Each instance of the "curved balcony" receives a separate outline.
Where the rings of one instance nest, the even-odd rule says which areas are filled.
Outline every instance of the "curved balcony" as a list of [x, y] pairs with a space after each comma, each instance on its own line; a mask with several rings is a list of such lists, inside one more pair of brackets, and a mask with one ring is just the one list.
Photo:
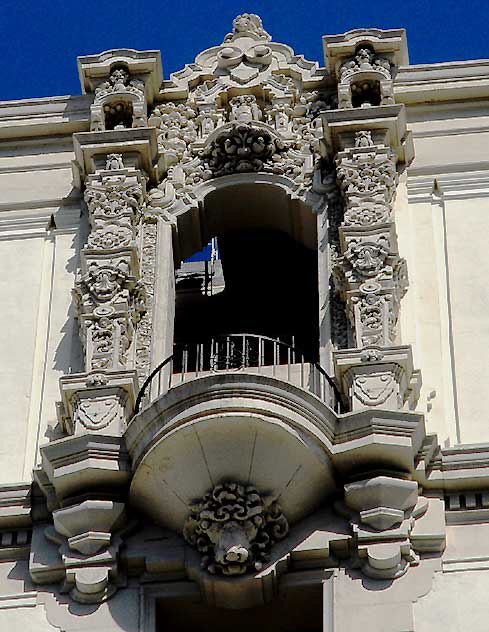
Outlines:
[[143, 385], [137, 399], [135, 414], [125, 432], [126, 445], [131, 456], [134, 472], [130, 493], [133, 504], [165, 527], [181, 532], [195, 498], [204, 497], [217, 483], [234, 482], [255, 486], [271, 497], [277, 498], [291, 525], [318, 507], [336, 489], [331, 460], [337, 417], [331, 407], [340, 408], [339, 394], [333, 380], [316, 364], [295, 347], [269, 337], [250, 334], [230, 334], [194, 344], [175, 345], [174, 354], [153, 371]]
[[[147, 379], [138, 397], [137, 412], [124, 431], [124, 440], [131, 459], [133, 472], [129, 492], [129, 501], [132, 507], [162, 527], [182, 535], [192, 518], [193, 508], [220, 486], [236, 484], [258, 490], [259, 494], [277, 504], [291, 527], [342, 492], [340, 483], [365, 471], [387, 471], [393, 468], [412, 473], [425, 434], [422, 418], [406, 412], [368, 409], [339, 416], [332, 408], [341, 406], [335, 384], [320, 367], [291, 345], [263, 336], [240, 334], [224, 336], [193, 345], [176, 345], [174, 354], [160, 365]], [[199, 567], [200, 559], [189, 554], [189, 576], [218, 592], [226, 589], [223, 577], [210, 578], [206, 570]], [[258, 603], [262, 588], [262, 577], [274, 572], [273, 562], [256, 574], [249, 588]], [[284, 553], [277, 545], [275, 562]]]
[[256, 374], [276, 378], [302, 388], [314, 394], [336, 412], [341, 413], [347, 410], [339, 390], [333, 379], [316, 363], [308, 361], [305, 353], [296, 347], [279, 340], [260, 335], [241, 333], [215, 337], [203, 342], [175, 344], [174, 353], [154, 369], [143, 384], [137, 397], [134, 414], [138, 413], [176, 385], [189, 380], [223, 372], [240, 372]]

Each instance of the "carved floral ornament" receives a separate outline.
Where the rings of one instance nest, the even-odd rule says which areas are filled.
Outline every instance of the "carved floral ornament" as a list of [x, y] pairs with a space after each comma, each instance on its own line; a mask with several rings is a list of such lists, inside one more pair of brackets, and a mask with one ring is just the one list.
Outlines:
[[91, 248], [105, 250], [109, 250], [115, 248], [126, 247], [130, 246], [133, 238], [133, 233], [130, 228], [113, 224], [109, 224], [92, 232], [88, 239], [88, 244]]
[[202, 155], [204, 161], [216, 177], [234, 173], [263, 171], [267, 163], [277, 154], [285, 150], [285, 146], [279, 138], [273, 138], [270, 132], [252, 125], [241, 124], [233, 127], [228, 131], [224, 132], [217, 137], [210, 147], [205, 150]]
[[284, 538], [288, 532], [288, 523], [277, 502], [272, 498], [261, 493], [253, 486], [230, 482], [217, 485], [192, 506], [192, 510], [185, 523], [183, 533], [186, 540], [202, 554], [202, 566], [213, 574], [217, 573], [229, 576], [241, 575], [252, 569], [259, 570], [268, 559], [274, 543]]
[[229, 74], [232, 79], [239, 83], [245, 83], [257, 77], [260, 71], [265, 67], [269, 66], [272, 60], [272, 50], [267, 43], [272, 37], [264, 30], [260, 16], [246, 13], [236, 17], [233, 22], [233, 32], [225, 37], [223, 43], [216, 52], [215, 57], [218, 68]]
[[396, 167], [396, 158], [392, 152], [385, 153], [372, 148], [372, 152], [358, 152], [350, 151], [347, 155], [339, 157], [337, 163], [337, 175], [340, 186], [345, 196], [348, 206], [353, 203], [352, 197], [356, 196], [371, 199], [372, 194], [378, 195], [377, 200], [381, 200], [386, 204], [390, 204], [394, 200], [398, 178]]
[[315, 118], [319, 111], [328, 106], [320, 93], [314, 92], [287, 103], [258, 101], [255, 95], [251, 94], [238, 95], [230, 99], [228, 105], [199, 106], [191, 102], [179, 103], [169, 102], [156, 106], [149, 118], [149, 125], [156, 127], [159, 148], [163, 156], [166, 171], [180, 163], [186, 163], [201, 154], [202, 146], [208, 145], [208, 139], [213, 138], [219, 130], [230, 123], [248, 125], [254, 122], [262, 122], [271, 134], [287, 143], [292, 147], [300, 151], [317, 151], [322, 134], [320, 120]]
[[135, 184], [126, 180], [125, 175], [118, 177], [102, 177], [100, 181], [95, 181], [87, 185], [85, 192], [84, 198], [89, 210], [91, 220], [94, 221], [100, 220], [105, 222], [108, 218], [112, 221], [127, 218], [130, 224], [136, 223], [138, 219], [138, 215], [142, 205], [143, 199], [143, 188], [141, 183]]

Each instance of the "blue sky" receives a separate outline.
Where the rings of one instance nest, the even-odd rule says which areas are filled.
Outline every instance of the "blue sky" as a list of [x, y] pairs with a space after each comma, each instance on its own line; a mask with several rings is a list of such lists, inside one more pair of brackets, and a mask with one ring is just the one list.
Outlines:
[[152, 0], [148, 3], [137, 0], [0, 0], [0, 46], [1, 60], [0, 100], [80, 93], [76, 62], [77, 55], [99, 52], [111, 48], [161, 49], [165, 77], [193, 60], [198, 52], [220, 42], [229, 29], [234, 15], [245, 12], [258, 13], [275, 41], [285, 42], [309, 59], [322, 62], [321, 35], [343, 32], [352, 28], [372, 26], [383, 28], [407, 28], [411, 63], [489, 58], [487, 27], [489, 20], [489, 0], [367, 0], [251, 0], [245, 1], [225, 0]]

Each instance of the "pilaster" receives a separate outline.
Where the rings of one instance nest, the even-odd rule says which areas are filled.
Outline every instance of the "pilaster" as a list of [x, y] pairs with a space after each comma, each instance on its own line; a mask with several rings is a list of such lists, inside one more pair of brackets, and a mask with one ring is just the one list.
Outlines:
[[[414, 369], [410, 346], [401, 346], [398, 323], [401, 300], [408, 288], [407, 266], [398, 249], [394, 210], [399, 174], [413, 158], [412, 140], [406, 126], [404, 106], [394, 104], [393, 79], [398, 65], [406, 55], [403, 31], [381, 32], [373, 30], [351, 32], [325, 41], [327, 62], [331, 73], [337, 78], [339, 110], [323, 112], [324, 148], [334, 162], [338, 189], [343, 201], [342, 214], [331, 219], [337, 225], [337, 240], [331, 243], [333, 276], [338, 294], [344, 304], [348, 331], [343, 347], [332, 352], [336, 377], [344, 395], [350, 402], [353, 415], [372, 408], [384, 409], [392, 426], [409, 421], [401, 410], [413, 411], [416, 405], [421, 382], [420, 373]], [[446, 541], [440, 504], [423, 497], [396, 445], [387, 475], [385, 468], [387, 445], [375, 438], [377, 456], [363, 463], [357, 461], [351, 482], [346, 478], [343, 501], [337, 503], [337, 512], [350, 519], [352, 531], [351, 550], [353, 566], [372, 579], [395, 579], [420, 562], [416, 550], [424, 550], [416, 541], [415, 533], [421, 533], [430, 551], [442, 550]], [[411, 412], [413, 427], [421, 423], [420, 417]]]
[[[80, 65], [83, 88], [94, 92], [94, 102], [91, 108], [92, 131], [76, 134], [74, 140], [76, 160], [74, 164], [75, 181], [83, 188], [90, 229], [88, 239], [80, 254], [80, 264], [73, 293], [85, 361], [85, 372], [63, 376], [60, 381], [61, 401], [58, 406], [59, 421], [67, 436], [42, 447], [42, 469], [35, 475], [53, 513], [53, 526], [45, 529], [44, 537], [59, 546], [61, 561], [58, 572], [63, 591], [69, 591], [73, 599], [85, 603], [98, 602], [109, 597], [123, 580], [118, 563], [118, 552], [127, 523], [125, 500], [130, 471], [123, 435], [133, 411], [139, 385], [135, 366], [138, 326], [147, 309], [146, 286], [142, 278], [141, 249], [145, 247], [145, 232], [142, 227], [147, 213], [147, 181], [157, 179], [157, 148], [154, 130], [146, 128], [147, 108], [158, 87], [158, 58], [134, 51], [111, 51], [104, 55], [80, 59]], [[52, 577], [48, 568], [31, 566], [32, 579], [41, 583]]]

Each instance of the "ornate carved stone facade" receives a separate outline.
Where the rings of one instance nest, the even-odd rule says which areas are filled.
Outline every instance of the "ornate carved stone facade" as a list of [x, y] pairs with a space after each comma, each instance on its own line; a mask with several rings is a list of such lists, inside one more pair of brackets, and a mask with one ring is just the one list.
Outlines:
[[[458, 69], [409, 67], [403, 30], [360, 29], [324, 38], [326, 68], [306, 60], [284, 44], [274, 42], [257, 15], [238, 15], [222, 43], [200, 53], [193, 62], [163, 81], [159, 52], [118, 49], [78, 59], [83, 91], [75, 121], [66, 113], [47, 131], [73, 145], [73, 188], [47, 216], [42, 257], [37, 329], [44, 332], [30, 353], [43, 378], [32, 370], [28, 417], [29, 441], [23, 468], [30, 482], [11, 481], [0, 488], [0, 578], [0, 584], [34, 586], [31, 592], [0, 594], [0, 619], [16, 600], [49, 614], [44, 629], [160, 632], [176, 622], [183, 605], [189, 626], [195, 612], [204, 612], [204, 629], [243, 629], [244, 622], [273, 629], [341, 632], [358, 628], [426, 632], [425, 620], [413, 616], [441, 594], [431, 586], [469, 565], [482, 576], [488, 555], [472, 543], [486, 538], [489, 481], [485, 446], [461, 445], [458, 417], [452, 434], [437, 438], [430, 425], [441, 399], [457, 398], [455, 365], [430, 363], [427, 347], [456, 329], [461, 297], [450, 303], [448, 273], [437, 286], [418, 270], [442, 270], [454, 253], [446, 234], [453, 220], [442, 196], [467, 199], [467, 214], [484, 178], [473, 174], [462, 195], [453, 180], [456, 166], [433, 165], [424, 140], [429, 130], [428, 102], [454, 96], [434, 127], [436, 139], [461, 136], [460, 127], [443, 132], [464, 98], [479, 114], [487, 86], [480, 84], [482, 61], [439, 93], [426, 87], [432, 73], [436, 87]], [[291, 261], [258, 293], [260, 272], [245, 280], [246, 267], [256, 255], [249, 241], [259, 231], [288, 241]], [[217, 237], [224, 244], [218, 288], [208, 282], [216, 249], [205, 266], [187, 259]], [[309, 355], [269, 331], [288, 318], [302, 323], [297, 333], [310, 343]], [[290, 288], [290, 314], [265, 314], [273, 284]], [[430, 248], [419, 249], [411, 220], [425, 233], [429, 215], [434, 238]], [[230, 333], [250, 301], [252, 333]], [[448, 312], [442, 318], [425, 298], [436, 294], [447, 298]], [[61, 399], [45, 424], [47, 402], [59, 380]], [[305, 295], [318, 304], [318, 324], [309, 322]], [[243, 293], [229, 310], [224, 300], [235, 291], [239, 279]], [[415, 128], [422, 161], [415, 163], [410, 127]], [[456, 97], [463, 83], [471, 82], [471, 97]], [[299, 245], [312, 267], [293, 257]], [[249, 244], [239, 266], [236, 244]], [[446, 343], [439, 357], [453, 356], [453, 345]], [[212, 332], [211, 342], [194, 337], [203, 330]], [[314, 278], [313, 294], [300, 293]], [[408, 291], [408, 267], [415, 287]], [[22, 221], [12, 234], [21, 239]], [[415, 312], [425, 300], [427, 314]], [[428, 386], [422, 390], [420, 364]]]
[[[293, 54], [287, 46], [272, 43], [258, 16], [247, 14], [237, 17], [223, 44], [199, 55], [193, 65], [174, 75], [166, 87], [146, 100], [152, 77], [130, 70], [138, 55], [108, 61], [103, 57], [97, 73], [82, 61], [82, 71], [98, 77], [87, 84], [94, 93], [90, 128], [100, 136], [79, 139], [81, 158], [80, 179], [83, 183], [91, 231], [81, 254], [81, 269], [75, 285], [75, 298], [86, 359], [86, 376], [63, 378], [60, 414], [65, 429], [76, 435], [110, 433], [124, 450], [123, 432], [129, 419], [134, 379], [147, 379], [153, 363], [158, 248], [161, 226], [170, 225], [179, 242], [180, 219], [208, 185], [222, 178], [265, 176], [278, 179], [289, 194], [330, 217], [329, 244], [337, 295], [331, 317], [337, 329], [334, 340], [344, 339], [336, 359], [339, 385], [352, 407], [403, 406], [412, 391], [409, 348], [395, 348], [400, 300], [407, 287], [404, 262], [398, 254], [393, 211], [400, 159], [397, 143], [405, 141], [394, 131], [394, 149], [390, 147], [391, 120], [378, 119], [374, 128], [348, 130], [339, 148], [325, 136], [331, 124], [326, 116], [338, 106], [355, 107], [361, 91], [374, 93], [379, 84], [381, 104], [391, 104], [392, 63], [376, 54], [370, 43], [339, 62], [338, 101], [332, 81], [313, 64]], [[278, 490], [268, 489], [265, 495], [250, 485], [222, 482], [193, 506], [182, 528], [185, 539], [203, 555], [202, 563], [207, 572], [230, 577], [258, 571], [269, 560], [274, 543], [288, 535], [288, 520], [272, 497]], [[117, 556], [110, 534], [124, 524], [124, 502], [109, 503], [97, 494], [90, 507], [82, 502], [56, 511], [54, 540], [86, 556], [81, 567], [99, 568], [93, 583], [75, 580], [70, 594], [79, 601], [96, 601], [108, 597], [114, 589], [105, 562], [95, 557], [104, 551], [114, 565]], [[406, 502], [406, 518], [393, 500], [391, 508], [369, 507], [353, 519], [352, 558], [367, 556], [362, 568], [371, 577], [395, 578], [417, 560], [406, 536], [386, 531], [416, 515], [416, 499]], [[142, 142], [145, 148], [156, 140], [157, 156], [148, 162], [147, 149], [133, 151], [130, 143], [139, 138], [131, 129], [147, 124], [152, 135]], [[381, 531], [383, 537], [357, 542], [361, 521]], [[383, 493], [391, 484], [391, 478], [376, 477], [362, 481]], [[93, 510], [108, 517], [94, 534], [87, 521]], [[346, 486], [346, 507], [358, 509], [351, 486]], [[109, 135], [115, 132], [128, 140], [127, 146]], [[346, 310], [350, 332], [337, 310]], [[67, 526], [73, 514], [77, 528]], [[399, 120], [399, 107], [389, 118]], [[376, 105], [364, 100], [362, 109]], [[57, 466], [45, 453], [51, 469]], [[47, 475], [55, 489], [53, 474]]]

